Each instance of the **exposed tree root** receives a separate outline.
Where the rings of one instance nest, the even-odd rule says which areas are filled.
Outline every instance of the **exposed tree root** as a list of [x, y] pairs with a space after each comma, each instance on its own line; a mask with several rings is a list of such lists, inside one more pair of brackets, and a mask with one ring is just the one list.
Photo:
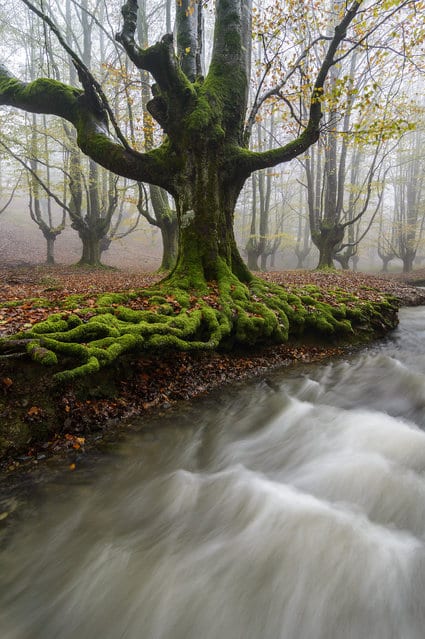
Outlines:
[[324, 300], [319, 289], [311, 285], [290, 294], [279, 286], [254, 277], [248, 286], [227, 272], [218, 282], [204, 283], [201, 290], [193, 288], [193, 283], [172, 278], [164, 280], [152, 288], [129, 294], [101, 294], [93, 305], [51, 315], [47, 320], [0, 342], [0, 351], [7, 357], [25, 351], [33, 360], [46, 365], [58, 365], [64, 369], [54, 375], [55, 381], [66, 381], [95, 372], [128, 352], [172, 350], [210, 350], [262, 344], [279, 343], [309, 335], [319, 339], [348, 339], [361, 331], [382, 332], [395, 326], [397, 306], [393, 301], [383, 297], [377, 302], [363, 301], [351, 294], [336, 290]]

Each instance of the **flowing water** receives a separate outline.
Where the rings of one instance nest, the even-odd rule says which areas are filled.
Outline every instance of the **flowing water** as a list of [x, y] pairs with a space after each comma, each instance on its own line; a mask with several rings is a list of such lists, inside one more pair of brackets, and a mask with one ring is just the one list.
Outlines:
[[75, 473], [69, 479], [46, 486], [36, 504], [19, 521], [0, 555], [0, 639], [347, 639], [422, 639], [425, 635], [425, 313], [424, 307], [402, 310], [400, 327], [387, 342], [343, 361], [288, 370], [192, 404], [128, 438], [120, 451], [87, 475]]

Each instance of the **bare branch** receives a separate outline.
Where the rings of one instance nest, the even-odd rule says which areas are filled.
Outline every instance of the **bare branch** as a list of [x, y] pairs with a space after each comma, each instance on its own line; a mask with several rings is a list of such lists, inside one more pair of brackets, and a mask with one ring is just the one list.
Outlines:
[[320, 121], [322, 117], [322, 110], [321, 103], [324, 84], [330, 69], [335, 63], [335, 55], [341, 43], [345, 38], [349, 26], [356, 15], [361, 4], [361, 0], [352, 3], [339, 24], [335, 27], [334, 35], [330, 41], [326, 55], [317, 74], [311, 95], [308, 123], [304, 131], [294, 140], [282, 147], [260, 153], [253, 152], [249, 153], [244, 152], [244, 156], [240, 161], [245, 165], [248, 175], [254, 171], [273, 166], [283, 162], [289, 161], [307, 150], [312, 144], [318, 140], [320, 132]]
[[21, 172], [18, 177], [15, 185], [12, 190], [11, 194], [5, 205], [1, 208], [0, 209], [0, 214], [1, 214], [6, 211], [6, 210], [12, 201], [19, 184], [20, 180], [22, 176], [22, 172]]

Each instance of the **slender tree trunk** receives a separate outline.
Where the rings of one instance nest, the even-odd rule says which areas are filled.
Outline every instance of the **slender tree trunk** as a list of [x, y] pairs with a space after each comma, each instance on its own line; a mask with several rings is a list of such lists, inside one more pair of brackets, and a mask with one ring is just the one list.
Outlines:
[[334, 260], [336, 260], [340, 264], [342, 269], [345, 270], [349, 270], [349, 261], [351, 256], [348, 254], [338, 254], [340, 255], [334, 256]]
[[55, 264], [54, 253], [54, 248], [56, 237], [55, 235], [49, 235], [45, 235], [46, 243], [46, 264], [50, 265], [54, 265]]
[[170, 218], [162, 217], [160, 227], [163, 246], [163, 252], [160, 270], [168, 271], [172, 269], [176, 262], [178, 251], [178, 229], [177, 218], [174, 216]]
[[176, 263], [178, 251], [178, 225], [176, 212], [170, 208], [166, 191], [154, 185], [150, 185], [149, 191], [156, 222], [156, 226], [160, 229], [163, 248], [163, 252], [160, 270], [171, 270]]
[[382, 272], [387, 273], [388, 271], [388, 266], [391, 261], [392, 261], [393, 257], [394, 256], [381, 256], [382, 263]]
[[248, 242], [246, 249], [247, 255], [247, 260], [248, 268], [253, 271], [259, 271], [260, 269], [258, 263], [258, 253], [256, 247], [252, 245], [253, 244]]
[[250, 234], [245, 248], [246, 248], [248, 268], [253, 271], [259, 271], [258, 260], [259, 255], [258, 244], [258, 240], [256, 236], [257, 216], [257, 180], [256, 176], [251, 176], [252, 190], [252, 200], [251, 215]]

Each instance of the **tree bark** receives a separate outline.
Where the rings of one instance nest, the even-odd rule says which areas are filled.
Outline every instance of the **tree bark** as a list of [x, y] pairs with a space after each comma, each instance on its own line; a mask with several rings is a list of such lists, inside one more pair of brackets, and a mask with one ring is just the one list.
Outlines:
[[85, 232], [78, 232], [80, 238], [82, 243], [82, 254], [78, 264], [80, 266], [84, 266], [97, 267], [102, 266], [101, 261], [101, 247], [100, 238], [95, 235]]
[[45, 235], [46, 243], [46, 264], [50, 265], [54, 265], [55, 263], [54, 252], [54, 248], [56, 237], [56, 235], [47, 235], [46, 237]]
[[328, 228], [322, 226], [320, 229], [320, 234], [312, 236], [313, 241], [319, 250], [319, 260], [317, 268], [319, 269], [324, 268], [332, 268], [334, 265], [333, 261], [336, 247], [342, 242], [344, 235], [344, 227], [339, 225]]
[[160, 228], [163, 245], [163, 252], [160, 270], [163, 271], [171, 271], [174, 267], [176, 263], [178, 251], [178, 225], [176, 215], [170, 218], [162, 217]]
[[415, 256], [415, 254], [409, 252], [403, 255], [403, 273], [410, 273], [413, 269], [413, 264]]

